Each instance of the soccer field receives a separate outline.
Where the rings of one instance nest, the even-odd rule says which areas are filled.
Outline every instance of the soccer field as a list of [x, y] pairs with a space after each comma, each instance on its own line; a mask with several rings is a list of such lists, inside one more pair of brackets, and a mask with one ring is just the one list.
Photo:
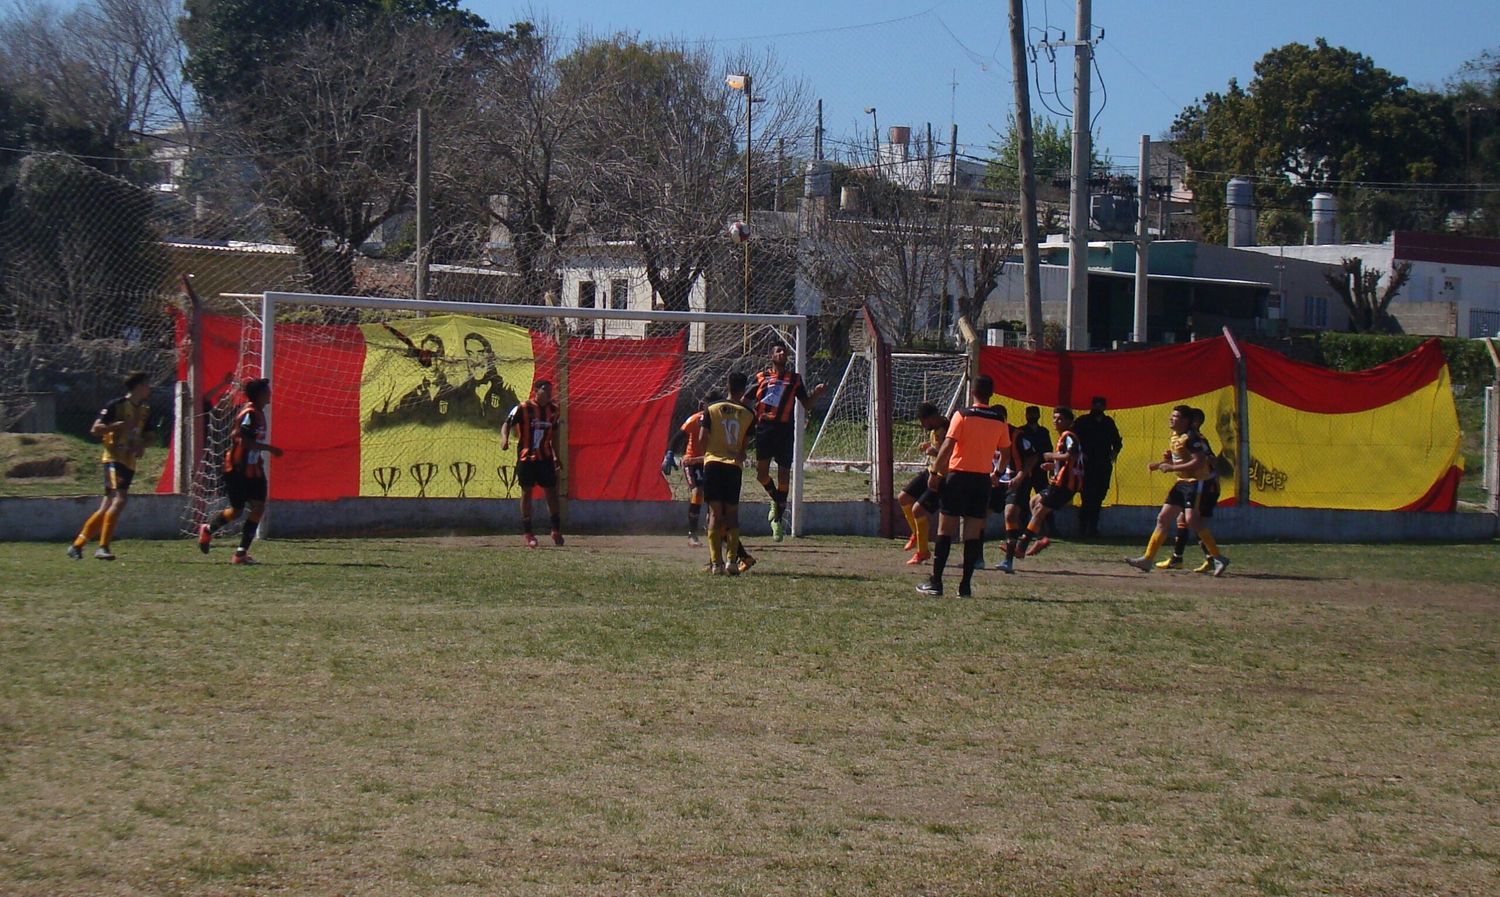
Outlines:
[[118, 542], [116, 563], [65, 560], [62, 545], [0, 545], [0, 892], [8, 895], [495, 894], [1495, 895], [1500, 876], [1500, 555], [1495, 546], [1228, 545], [1230, 575], [1140, 574], [1118, 560], [1140, 546], [1058, 544], [1013, 575], [978, 573], [974, 599], [923, 599], [897, 542], [826, 537], [753, 545], [761, 564], [739, 579], [701, 575], [706, 553], [674, 537], [570, 537], [568, 546], [529, 551], [505, 537], [263, 542], [259, 567], [230, 567], [228, 544], [204, 559], [191, 543]]

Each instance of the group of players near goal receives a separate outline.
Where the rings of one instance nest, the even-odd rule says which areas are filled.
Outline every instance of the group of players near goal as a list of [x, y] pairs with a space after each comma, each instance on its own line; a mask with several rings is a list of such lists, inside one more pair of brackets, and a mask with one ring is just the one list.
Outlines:
[[[927, 595], [943, 595], [944, 576], [955, 538], [962, 542], [961, 598], [971, 593], [973, 571], [983, 567], [983, 531], [990, 510], [1003, 514], [1005, 557], [994, 568], [1012, 574], [1017, 558], [1033, 556], [1048, 547], [1047, 521], [1081, 490], [1086, 459], [1073, 428], [1074, 412], [1065, 406], [1053, 409], [1057, 440], [1050, 452], [1031, 427], [1010, 426], [1004, 405], [992, 404], [993, 381], [984, 375], [974, 378], [970, 405], [945, 418], [934, 405], [924, 404], [918, 412], [930, 464], [905, 487], [900, 500], [911, 529], [912, 566], [932, 562], [932, 574], [916, 590]], [[738, 514], [743, 468], [752, 439], [756, 450], [756, 478], [770, 499], [769, 520], [773, 541], [782, 541], [794, 451], [796, 403], [809, 409], [826, 388], [821, 383], [809, 390], [798, 373], [789, 369], [787, 348], [778, 343], [771, 349], [769, 366], [750, 378], [742, 372], [730, 373], [724, 393], [710, 393], [680, 428], [662, 461], [664, 476], [681, 464], [690, 488], [689, 539], [695, 547], [702, 504], [709, 506], [707, 572], [731, 576], [747, 572], [757, 562], [741, 542]], [[1203, 412], [1181, 404], [1171, 411], [1169, 448], [1148, 470], [1176, 475], [1144, 553], [1125, 562], [1142, 571], [1180, 567], [1189, 536], [1195, 534], [1206, 556], [1198, 571], [1222, 576], [1228, 565], [1208, 527], [1220, 492], [1215, 455], [1201, 432]], [[256, 564], [249, 552], [267, 504], [266, 456], [281, 457], [282, 450], [268, 443], [265, 410], [272, 396], [269, 379], [246, 380], [222, 463], [222, 477], [228, 504], [197, 527], [198, 548], [208, 554], [217, 530], [243, 516], [245, 520], [232, 563]], [[98, 539], [97, 559], [114, 560], [109, 544], [145, 446], [150, 388], [143, 373], [128, 375], [125, 394], [102, 407], [90, 431], [103, 442], [104, 499], [69, 546], [68, 557], [79, 560], [88, 542]], [[560, 415], [547, 380], [535, 382], [533, 398], [514, 407], [502, 427], [502, 450], [516, 435], [524, 542], [535, 549], [531, 500], [534, 487], [545, 491], [554, 545], [563, 545], [557, 489], [560, 462], [553, 441]], [[1173, 555], [1159, 563], [1154, 558], [1175, 530]], [[937, 515], [936, 540], [930, 540], [929, 515]]]

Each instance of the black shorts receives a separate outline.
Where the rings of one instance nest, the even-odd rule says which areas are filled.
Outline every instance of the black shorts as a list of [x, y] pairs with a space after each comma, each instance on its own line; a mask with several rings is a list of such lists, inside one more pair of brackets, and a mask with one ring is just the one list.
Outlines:
[[728, 505], [739, 505], [743, 472], [741, 465], [718, 462], [706, 462], [703, 467], [703, 486], [704, 500], [711, 503], [716, 502]]
[[1216, 478], [1202, 481], [1180, 482], [1174, 485], [1165, 498], [1164, 504], [1185, 509], [1195, 509], [1202, 517], [1211, 518], [1220, 496], [1220, 487], [1219, 482]]
[[936, 491], [929, 489], [930, 477], [930, 471], [923, 470], [914, 476], [902, 491], [902, 493], [911, 497], [917, 505], [930, 513], [938, 511], [940, 506], [940, 489]]
[[1029, 508], [1031, 492], [1030, 486], [1023, 482], [1019, 487], [1014, 487], [1007, 484], [998, 485], [992, 490], [991, 509], [998, 513], [1003, 513], [1008, 506], [1019, 506], [1023, 508]]
[[237, 510], [243, 509], [249, 502], [256, 501], [263, 502], [267, 500], [268, 490], [267, 480], [260, 476], [250, 477], [240, 472], [230, 471], [223, 475], [224, 488], [231, 507]]
[[984, 518], [987, 514], [991, 483], [989, 474], [976, 472], [950, 472], [944, 482], [940, 497], [942, 513], [949, 516], [971, 518]]
[[754, 437], [757, 460], [773, 459], [779, 468], [790, 468], [792, 464], [794, 444], [794, 424], [774, 421], [758, 421], [755, 426]]
[[1049, 483], [1041, 493], [1041, 502], [1043, 506], [1054, 512], [1070, 505], [1077, 491], [1055, 484]]
[[682, 467], [684, 477], [690, 490], [695, 491], [700, 491], [704, 489], [705, 463], [699, 462], [690, 464], [684, 463]]
[[117, 462], [104, 462], [103, 467], [103, 478], [105, 493], [118, 492], [122, 493], [127, 492], [132, 484], [135, 471], [124, 464]]
[[556, 462], [550, 460], [530, 460], [518, 461], [516, 467], [516, 474], [518, 483], [523, 491], [529, 491], [535, 487], [551, 490], [557, 488]]

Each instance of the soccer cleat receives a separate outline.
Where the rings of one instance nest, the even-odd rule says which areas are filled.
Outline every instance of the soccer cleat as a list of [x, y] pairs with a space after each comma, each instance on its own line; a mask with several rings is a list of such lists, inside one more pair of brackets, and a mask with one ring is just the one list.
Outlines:
[[753, 556], [746, 554], [737, 562], [737, 569], [740, 574], [747, 573], [757, 562]]
[[553, 530], [551, 533], [551, 537], [552, 541], [555, 546], [563, 546], [565, 542], [563, 535], [559, 530]]
[[1183, 558], [1179, 555], [1172, 555], [1162, 561], [1156, 562], [1155, 567], [1162, 570], [1182, 568], [1183, 562]]
[[524, 537], [524, 543], [527, 548], [534, 549], [538, 547], [538, 541], [534, 534], [528, 533]]
[[1212, 558], [1205, 558], [1202, 564], [1195, 568], [1193, 572], [1202, 574], [1213, 573], [1214, 566]]
[[94, 558], [99, 560], [112, 561], [116, 559], [116, 556], [112, 554], [108, 548], [100, 547], [94, 554]]
[[1042, 537], [1029, 546], [1024, 556], [1027, 557], [1033, 557], [1039, 554], [1050, 545], [1050, 539], [1047, 537]]
[[81, 560], [83, 556], [82, 549], [78, 546], [71, 544], [67, 551], [67, 557], [73, 560]]
[[918, 566], [925, 563], [931, 559], [931, 553], [924, 551], [917, 551], [912, 556], [905, 564], [909, 566]]
[[696, 533], [690, 532], [688, 535], [688, 545], [691, 547], [702, 547], [702, 542]]
[[741, 572], [737, 563], [732, 561], [724, 564], [722, 574], [728, 576], [738, 576]]
[[1014, 574], [1014, 564], [1012, 559], [1006, 559], [996, 564], [993, 569], [1009, 574]]
[[725, 571], [725, 566], [721, 563], [710, 563], [706, 568], [706, 572], [712, 575], [723, 575]]
[[1154, 566], [1152, 560], [1145, 556], [1141, 556], [1133, 558], [1126, 558], [1125, 563], [1143, 572], [1151, 572]]
[[916, 548], [917, 538], [915, 532], [908, 537], [903, 549], [905, 551], [911, 551]]
[[971, 588], [963, 585], [960, 585], [957, 591], [957, 596], [960, 598], [972, 598], [972, 592]]
[[776, 542], [783, 542], [783, 525], [781, 519], [778, 517], [771, 521], [771, 532], [772, 540]]
[[1222, 576], [1227, 569], [1229, 563], [1229, 559], [1222, 556], [1214, 556], [1210, 561], [1212, 568], [1212, 575], [1217, 578]]
[[236, 552], [232, 558], [232, 564], [237, 565], [259, 565], [259, 562], [247, 553]]
[[212, 532], [210, 526], [206, 523], [200, 525], [198, 529], [198, 546], [201, 553], [205, 554], [209, 553], [212, 541]]
[[937, 597], [943, 597], [943, 590], [941, 584], [934, 584], [930, 579], [916, 586], [916, 591], [923, 595]]

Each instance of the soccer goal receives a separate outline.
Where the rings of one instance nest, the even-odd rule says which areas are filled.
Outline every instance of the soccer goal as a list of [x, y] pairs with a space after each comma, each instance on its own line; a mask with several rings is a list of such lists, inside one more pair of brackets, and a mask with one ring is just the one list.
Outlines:
[[[808, 464], [814, 467], [872, 472], [878, 456], [879, 423], [883, 418], [891, 423], [893, 469], [897, 471], [915, 471], [927, 463], [920, 447], [925, 436], [916, 423], [917, 409], [923, 403], [933, 403], [946, 415], [962, 401], [968, 361], [965, 355], [945, 354], [890, 353], [890, 395], [883, 397], [877, 387], [874, 350], [854, 354], [845, 369], [828, 410], [809, 451]], [[870, 477], [873, 498], [877, 478]]]
[[[202, 313], [190, 324], [188, 385], [194, 426], [184, 428], [177, 457], [188, 458], [189, 531], [216, 505], [219, 466], [239, 396], [234, 384], [254, 375], [272, 379], [269, 441], [288, 452], [270, 464], [271, 497], [278, 500], [333, 500], [365, 496], [420, 499], [517, 497], [514, 444], [502, 452], [500, 427], [513, 405], [528, 399], [537, 380], [548, 379], [562, 413], [556, 442], [561, 462], [563, 496], [582, 501], [671, 501], [674, 484], [660, 472], [663, 454], [673, 434], [711, 391], [722, 391], [729, 372], [753, 373], [764, 367], [773, 341], [786, 345], [798, 370], [806, 369], [807, 322], [805, 316], [518, 305], [268, 292], [219, 313]], [[793, 535], [804, 531], [802, 466], [794, 465], [788, 504]], [[795, 454], [805, 459], [805, 413], [799, 404]], [[752, 477], [746, 477], [745, 499], [759, 498]]]

